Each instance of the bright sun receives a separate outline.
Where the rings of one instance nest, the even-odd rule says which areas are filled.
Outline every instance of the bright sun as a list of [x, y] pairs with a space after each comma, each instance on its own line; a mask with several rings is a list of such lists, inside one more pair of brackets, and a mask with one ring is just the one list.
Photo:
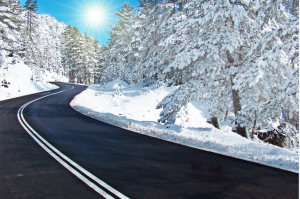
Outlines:
[[85, 12], [87, 12], [86, 15], [86, 19], [90, 25], [94, 26], [101, 25], [99, 24], [103, 23], [104, 17], [104, 12], [102, 11], [103, 10], [97, 7], [93, 7], [95, 8], [90, 8]]
[[71, 1], [77, 2], [79, 7], [79, 8], [75, 10], [78, 12], [78, 16], [76, 20], [76, 21], [81, 23], [79, 28], [91, 36], [97, 36], [106, 34], [106, 30], [110, 28], [108, 25], [110, 23], [111, 19], [111, 13], [113, 13], [112, 7], [113, 8], [115, 8], [112, 4], [113, 1], [90, 0], [86, 0], [79, 4], [79, 0], [73, 0]]

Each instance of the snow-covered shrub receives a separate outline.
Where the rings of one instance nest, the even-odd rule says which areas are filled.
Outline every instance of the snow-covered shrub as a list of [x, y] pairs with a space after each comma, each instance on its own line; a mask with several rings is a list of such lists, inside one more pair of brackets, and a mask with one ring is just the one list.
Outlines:
[[265, 142], [285, 148], [295, 152], [299, 152], [299, 133], [297, 129], [292, 125], [288, 123], [283, 123], [282, 125], [277, 128], [271, 131], [263, 132], [259, 132], [257, 137]]
[[103, 93], [101, 91], [97, 91], [95, 94], [95, 96], [101, 96]]
[[156, 109], [158, 109], [163, 108], [163, 109], [160, 114], [160, 119], [158, 119], [158, 122], [160, 122], [168, 124], [174, 124], [177, 117], [179, 111], [185, 106], [186, 106], [189, 101], [192, 101], [195, 94], [197, 95], [197, 91], [195, 85], [191, 84], [184, 84], [163, 99], [156, 107]]
[[118, 86], [115, 92], [114, 95], [116, 97], [124, 96], [123, 95], [119, 89], [119, 87]]
[[297, 18], [290, 16], [290, 18], [281, 18], [284, 24], [278, 22], [273, 19], [273, 25], [269, 24], [268, 28], [264, 28], [265, 33], [262, 37], [250, 50], [245, 60], [245, 67], [235, 76], [233, 88], [239, 90], [241, 98], [242, 109], [237, 117], [238, 122], [247, 129], [249, 136], [257, 129], [264, 129], [268, 131], [272, 131], [281, 123], [286, 122], [292, 124], [298, 129], [299, 121], [299, 47], [298, 33], [299, 34], [298, 24], [299, 22]]
[[295, 126], [288, 123], [283, 123], [282, 125], [281, 123], [280, 129], [285, 136], [284, 142], [282, 143], [282, 147], [285, 148], [289, 149], [298, 153], [299, 153], [299, 130], [295, 128]]
[[8, 88], [9, 84], [10, 83], [6, 81], [8, 80], [4, 79], [1, 81], [1, 87], [3, 87]]

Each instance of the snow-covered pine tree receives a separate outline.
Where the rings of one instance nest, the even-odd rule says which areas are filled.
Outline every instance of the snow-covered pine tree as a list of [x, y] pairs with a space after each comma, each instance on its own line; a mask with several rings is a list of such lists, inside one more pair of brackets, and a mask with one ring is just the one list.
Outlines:
[[99, 60], [99, 55], [96, 54], [99, 53], [99, 44], [91, 37], [86, 34], [85, 34], [84, 38], [83, 49], [84, 49], [83, 54], [82, 61], [83, 59], [83, 65], [81, 66], [82, 70], [82, 82], [86, 84], [89, 84], [94, 83], [95, 68], [97, 67]]
[[73, 61], [73, 66], [71, 66], [70, 70], [74, 72], [75, 81], [78, 83], [83, 83], [82, 80], [83, 72], [84, 74], [83, 68], [85, 63], [84, 46], [84, 36], [80, 33], [76, 27], [74, 27], [73, 30], [73, 34], [71, 35], [74, 41], [72, 47], [71, 51], [73, 51], [71, 59], [72, 57]]
[[61, 51], [62, 57], [62, 64], [67, 72], [69, 73], [69, 81], [73, 83], [78, 82], [76, 83], [81, 83], [90, 84], [94, 83], [95, 68], [99, 67], [101, 55], [99, 54], [101, 51], [99, 44], [91, 37], [86, 34], [84, 35], [79, 32], [77, 28], [70, 25], [66, 27], [62, 37], [62, 47]]
[[298, 18], [295, 12], [287, 12], [281, 0], [270, 1], [264, 0], [253, 1], [235, 0], [200, 0], [187, 2], [181, 9], [178, 3], [178, 12], [172, 14], [174, 3], [156, 3], [152, 1], [140, 1], [141, 5], [138, 12], [131, 16], [122, 29], [117, 25], [113, 28], [109, 45], [104, 48], [103, 71], [102, 81], [109, 81], [119, 77], [129, 83], [136, 83], [141, 80], [146, 84], [157, 80], [164, 81], [170, 85], [179, 85], [178, 89], [165, 98], [156, 106], [163, 109], [159, 121], [166, 123], [174, 123], [178, 112], [190, 101], [205, 101], [211, 106], [210, 113], [216, 123], [225, 120], [232, 111], [235, 115], [233, 127], [237, 127], [238, 133], [246, 137], [253, 139], [262, 132], [281, 132], [281, 136], [292, 137], [281, 141], [290, 146], [294, 143], [299, 143], [295, 137], [298, 132], [299, 99], [298, 95], [299, 69]]
[[25, 63], [33, 69], [34, 69], [34, 73], [36, 73], [37, 80], [38, 80], [38, 76], [37, 78], [41, 64], [41, 59], [40, 61], [41, 54], [39, 46], [40, 38], [39, 32], [37, 31], [38, 29], [39, 24], [38, 19], [39, 17], [37, 11], [37, 1], [33, 0], [27, 0], [24, 7], [25, 7], [24, 15], [25, 17], [26, 23], [24, 23], [22, 35], [23, 39], [23, 43], [24, 49]]
[[[131, 22], [125, 25], [122, 32], [120, 31], [122, 38], [114, 40], [119, 44], [107, 49], [111, 50], [109, 54], [112, 58], [110, 62], [106, 63], [110, 65], [105, 68], [107, 72], [112, 70], [115, 75], [108, 75], [114, 79], [120, 77], [129, 83], [136, 83], [143, 79], [144, 85], [146, 85], [157, 80], [162, 71], [166, 66], [166, 64], [176, 56], [176, 52], [180, 41], [172, 42], [166, 41], [164, 40], [174, 33], [175, 29], [173, 28], [177, 22], [178, 16], [172, 16], [170, 20], [173, 4], [164, 3], [156, 4], [156, 6], [149, 2], [144, 4], [136, 14], [131, 17]], [[181, 18], [182, 14], [179, 15]]]
[[97, 40], [93, 40], [93, 44], [94, 54], [95, 55], [94, 59], [96, 60], [94, 68], [94, 75], [93, 73], [94, 79], [94, 84], [100, 83], [102, 74], [101, 73], [103, 66], [103, 48], [105, 47], [100, 46]]
[[29, 10], [35, 12], [36, 12], [38, 7], [37, 4], [37, 0], [26, 0], [24, 7], [27, 9], [25, 10]]
[[86, 66], [88, 58], [88, 53], [89, 52], [85, 51], [85, 39], [83, 34], [82, 33], [78, 33], [76, 37], [76, 42], [75, 49], [74, 47], [76, 57], [75, 60], [75, 66], [74, 70], [76, 71], [76, 77], [77, 83], [85, 83], [86, 77], [85, 77], [87, 70], [86, 71]]
[[39, 36], [41, 38], [39, 43], [38, 46], [41, 53], [39, 58], [40, 60], [40, 68], [59, 74], [64, 74], [64, 72], [63, 68], [61, 64], [61, 56], [60, 52], [61, 48], [61, 40], [60, 38], [65, 27], [65, 23], [60, 23], [54, 18], [48, 15], [47, 15], [41, 14], [43, 15], [39, 15], [38, 19], [39, 23], [40, 24], [38, 28]]
[[110, 32], [111, 38], [108, 43], [108, 46], [103, 53], [103, 57], [105, 61], [103, 67], [104, 67], [102, 71], [105, 75], [101, 77], [106, 77], [106, 80], [102, 79], [102, 81], [109, 81], [117, 78], [118, 77], [124, 79], [123, 77], [125, 73], [124, 66], [127, 63], [126, 54], [131, 51], [130, 43], [131, 39], [128, 34], [128, 25], [132, 22], [132, 18], [135, 14], [134, 8], [130, 6], [130, 3], [126, 3], [115, 13], [120, 20], [117, 25], [112, 25], [112, 29]]
[[257, 41], [248, 54], [245, 60], [245, 64], [247, 71], [243, 69], [239, 72], [234, 80], [236, 88], [240, 90], [242, 95], [242, 101], [243, 109], [238, 119], [240, 124], [246, 127], [249, 136], [254, 137], [259, 133], [267, 131], [277, 133], [274, 129], [281, 128], [282, 126], [291, 125], [298, 130], [299, 120], [299, 104], [298, 93], [299, 79], [298, 75], [299, 65], [299, 42], [298, 38], [299, 34], [299, 22], [298, 18], [286, 12], [282, 7], [281, 1], [275, 1], [271, 3], [267, 3], [263, 1], [258, 13], [261, 17], [256, 20], [259, 28], [255, 31], [261, 32], [261, 39]]
[[176, 45], [174, 42], [170, 42], [165, 38], [167, 38], [174, 33], [175, 29], [173, 29], [175, 17], [170, 17], [172, 12], [171, 5], [162, 3], [153, 7], [150, 3], [142, 9], [141, 16], [143, 20], [142, 26], [140, 28], [142, 37], [139, 39], [142, 41], [138, 49], [140, 58], [135, 70], [138, 75], [139, 73], [139, 80], [143, 79], [145, 85], [157, 80], [158, 75], [162, 73], [162, 71], [166, 65], [171, 60], [176, 56]]
[[26, 21], [23, 26], [23, 44], [25, 51], [25, 63], [30, 66], [34, 74], [33, 79], [36, 81], [40, 81], [41, 75], [46, 70], [60, 74], [64, 74], [63, 68], [61, 64], [61, 56], [60, 52], [61, 44], [60, 38], [63, 31], [65, 27], [65, 24], [59, 22], [55, 19], [47, 15], [41, 15], [36, 12], [37, 8], [37, 1], [28, 0], [25, 5], [26, 10], [25, 10], [24, 14]]
[[37, 1], [35, 0], [26, 0], [24, 8], [26, 9], [25, 15], [26, 17], [26, 33], [29, 40], [33, 41], [33, 37], [32, 39], [34, 32], [35, 32], [38, 25], [37, 20]]
[[21, 14], [22, 10], [20, 6], [19, 7], [19, 2], [15, 0], [1, 0], [0, 3], [0, 58], [0, 66], [1, 68], [3, 61], [4, 63], [4, 58], [1, 56], [8, 56], [6, 55], [17, 57], [21, 50], [21, 45], [20, 38], [21, 40], [20, 31], [20, 27], [23, 21], [22, 15]]
[[[238, 95], [233, 90], [231, 93], [231, 80], [238, 68], [240, 62], [247, 51], [248, 46], [247, 35], [252, 22], [243, 6], [234, 4], [224, 0], [201, 1], [188, 3], [184, 8], [189, 10], [187, 20], [184, 20], [177, 26], [186, 28], [184, 29], [187, 41], [181, 50], [179, 54], [164, 72], [170, 72], [175, 71], [173, 79], [181, 79], [182, 83], [188, 83], [195, 81], [194, 85], [197, 85], [198, 89], [194, 96], [186, 97], [185, 100], [188, 101], [202, 97], [202, 100], [209, 101], [212, 109], [210, 111], [212, 116], [221, 119], [225, 119], [229, 108], [238, 107], [239, 101]], [[172, 110], [172, 106], [167, 106], [166, 103], [174, 101], [165, 99], [157, 107], [168, 107]], [[240, 110], [233, 110], [236, 114]], [[166, 108], [163, 112], [169, 112]], [[190, 89], [186, 85], [185, 89]], [[175, 95], [171, 94], [168, 98]]]
[[162, 3], [164, 1], [162, 0], [139, 0], [140, 4], [140, 7], [151, 6], [155, 6], [159, 3]]
[[77, 41], [77, 36], [79, 33], [77, 28], [70, 25], [66, 27], [62, 37], [62, 42], [63, 46], [61, 50], [62, 58], [62, 63], [65, 69], [65, 70], [68, 74], [70, 83], [75, 83], [76, 73], [76, 61], [77, 55], [75, 50], [77, 45], [76, 43]]
[[[298, 55], [298, 19], [286, 13], [280, 1], [271, 2], [262, 0], [258, 2], [233, 2], [220, 1], [204, 2], [200, 4], [190, 3], [186, 7], [189, 11], [189, 15], [199, 13], [199, 18], [192, 21], [199, 21], [199, 29], [195, 26], [194, 30], [199, 36], [195, 36], [196, 41], [190, 40], [191, 44], [187, 45], [179, 59], [175, 59], [166, 72], [170, 72], [173, 68], [187, 71], [185, 78], [188, 85], [192, 82], [197, 88], [183, 85], [177, 90], [165, 98], [156, 108], [164, 108], [160, 121], [175, 122], [176, 114], [188, 101], [200, 99], [209, 100], [211, 107], [210, 113], [220, 120], [224, 119], [229, 111], [233, 111], [236, 116], [236, 123], [247, 130], [242, 136], [252, 137], [258, 130], [271, 130], [281, 123], [285, 125], [293, 123], [294, 127], [298, 125], [298, 105], [297, 88], [298, 80], [297, 71], [299, 66]], [[292, 77], [295, 87], [289, 88], [287, 93], [287, 87], [281, 87], [292, 83], [284, 83]], [[183, 88], [192, 92], [184, 92]]]

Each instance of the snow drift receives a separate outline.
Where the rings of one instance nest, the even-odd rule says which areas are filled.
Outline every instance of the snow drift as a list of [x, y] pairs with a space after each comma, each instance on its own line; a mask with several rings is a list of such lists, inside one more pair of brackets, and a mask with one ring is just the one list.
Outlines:
[[299, 168], [299, 155], [290, 151], [258, 140], [255, 142], [245, 138], [231, 131], [230, 122], [230, 118], [221, 124], [221, 130], [217, 129], [205, 121], [209, 118], [207, 105], [194, 102], [188, 104], [179, 114], [175, 124], [164, 125], [158, 122], [160, 110], [155, 109], [156, 105], [167, 95], [177, 87], [161, 87], [157, 88], [156, 86], [143, 87], [139, 85], [131, 86], [118, 79], [102, 86], [98, 85], [91, 86], [80, 94], [76, 96], [70, 104], [75, 110], [88, 116], [104, 122], [142, 134], [195, 148], [213, 152], [270, 166], [294, 172], [298, 172]]
[[41, 81], [38, 82], [33, 80], [33, 71], [26, 65], [21, 61], [15, 64], [8, 63], [0, 69], [0, 84], [1, 82], [0, 91], [0, 100], [4, 100], [12, 98], [30, 94], [47, 90], [55, 89], [59, 87], [48, 82], [57, 80], [62, 81], [67, 81], [68, 79], [55, 73], [51, 73], [48, 71], [40, 71], [40, 77]]

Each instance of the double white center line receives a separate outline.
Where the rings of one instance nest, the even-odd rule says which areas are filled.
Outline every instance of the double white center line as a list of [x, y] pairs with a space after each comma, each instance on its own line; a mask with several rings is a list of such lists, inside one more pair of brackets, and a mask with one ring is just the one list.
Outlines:
[[[69, 90], [74, 89], [73, 85], [72, 88], [44, 96], [31, 101], [25, 104], [19, 108], [17, 115], [19, 122], [28, 133], [37, 143], [55, 159], [62, 165], [81, 180], [105, 198], [109, 199], [113, 199], [112, 194], [122, 199], [129, 199], [127, 197], [104, 182], [80, 166], [62, 153], [48, 142], [35, 131], [26, 121], [23, 115], [23, 110], [30, 104], [34, 102], [49, 96], [58, 94]], [[100, 188], [99, 185], [104, 188], [110, 192], [109, 194]], [[92, 179], [96, 184], [91, 181]]]

